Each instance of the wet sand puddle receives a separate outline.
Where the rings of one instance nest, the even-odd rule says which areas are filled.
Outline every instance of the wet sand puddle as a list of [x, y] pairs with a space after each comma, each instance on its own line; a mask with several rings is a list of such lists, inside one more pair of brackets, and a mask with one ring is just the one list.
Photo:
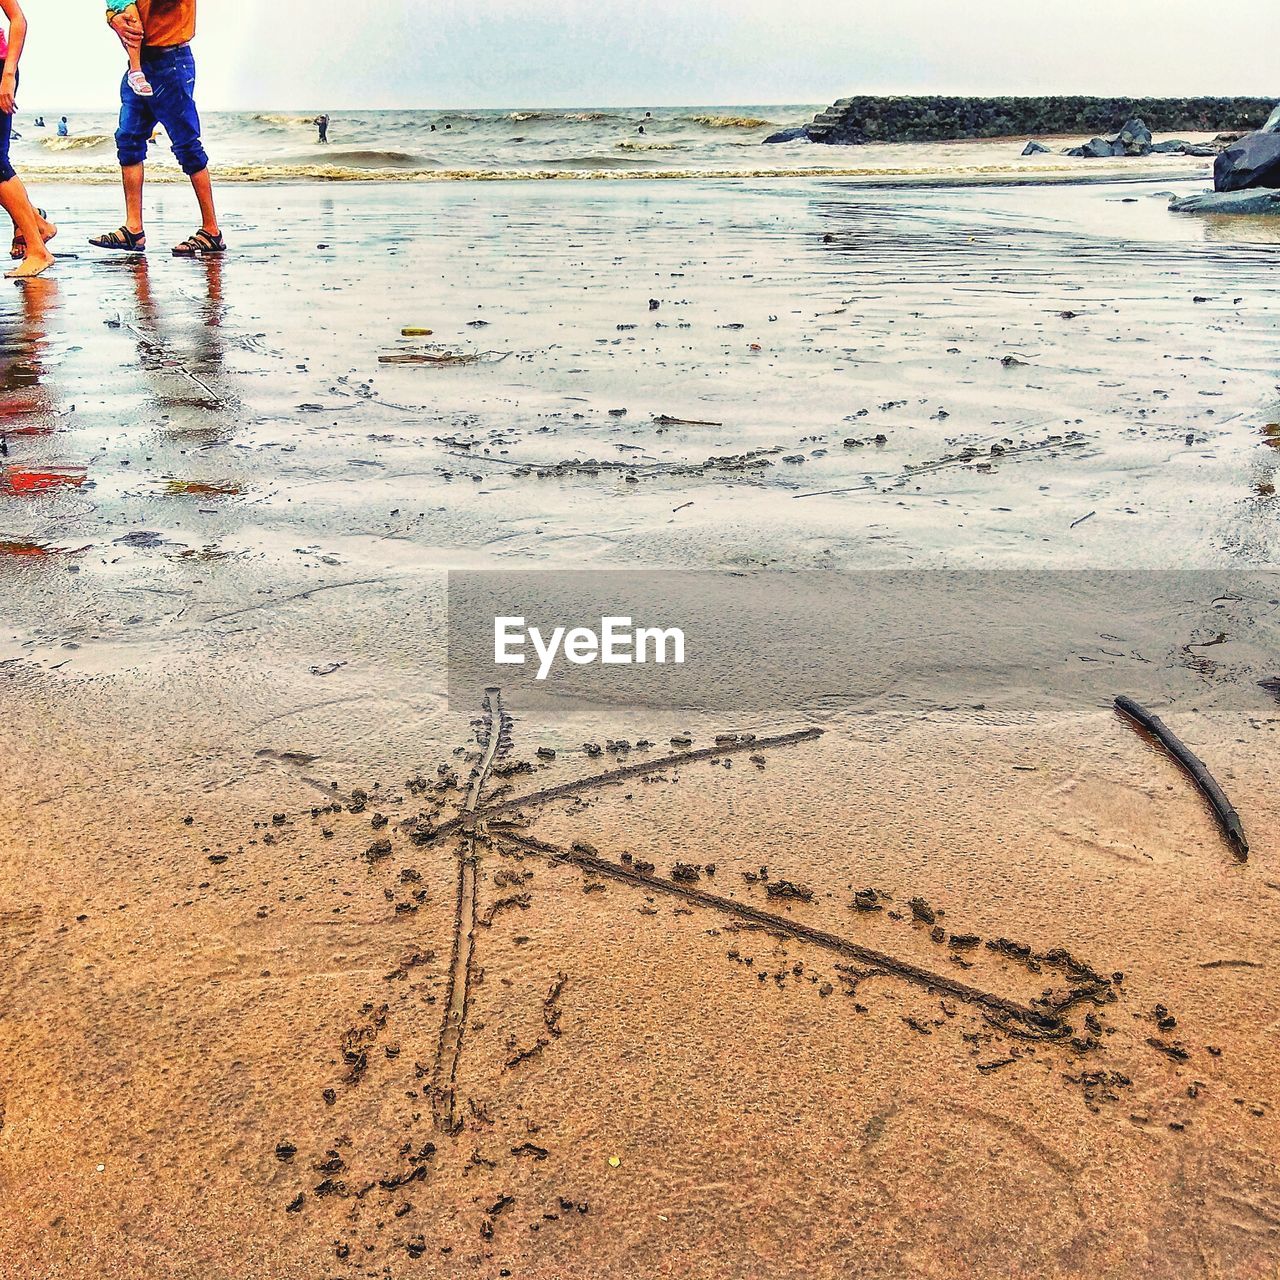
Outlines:
[[[1264, 428], [1277, 417], [1270, 361], [1276, 334], [1269, 289], [1275, 246], [1204, 244], [1201, 224], [1166, 213], [1163, 194], [1146, 187], [888, 192], [743, 184], [550, 192], [523, 184], [500, 209], [459, 192], [364, 191], [361, 201], [302, 192], [244, 193], [242, 219], [286, 227], [305, 255], [268, 252], [265, 232], [240, 226], [237, 258], [189, 265], [78, 258], [44, 289], [22, 291], [24, 312], [9, 319], [3, 535], [15, 541], [94, 542], [86, 575], [111, 565], [113, 585], [212, 592], [212, 580], [167, 582], [154, 554], [253, 558], [262, 585], [366, 576], [411, 563], [621, 564], [809, 568], [978, 563], [1084, 565], [1274, 562], [1274, 450]], [[357, 263], [339, 223], [373, 231]]]

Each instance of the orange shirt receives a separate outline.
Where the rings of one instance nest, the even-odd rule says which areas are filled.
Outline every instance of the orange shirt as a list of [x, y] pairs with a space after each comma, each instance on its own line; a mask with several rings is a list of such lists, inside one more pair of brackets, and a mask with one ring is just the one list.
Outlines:
[[190, 42], [194, 38], [196, 30], [196, 0], [135, 0], [143, 23], [146, 46], [155, 48], [176, 46]]

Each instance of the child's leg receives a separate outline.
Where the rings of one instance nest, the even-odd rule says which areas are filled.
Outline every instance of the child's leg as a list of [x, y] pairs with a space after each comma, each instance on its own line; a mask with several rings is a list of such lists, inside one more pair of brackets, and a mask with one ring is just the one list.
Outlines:
[[[144, 96], [150, 96], [153, 92], [142, 68], [141, 47], [127, 47], [129, 65], [128, 81], [134, 92]], [[140, 23], [141, 18], [136, 4], [131, 3], [118, 11]]]
[[[141, 73], [141, 46], [128, 48], [128, 54], [130, 70]], [[141, 24], [140, 14], [136, 4], [130, 4], [122, 11], [126, 16]]]

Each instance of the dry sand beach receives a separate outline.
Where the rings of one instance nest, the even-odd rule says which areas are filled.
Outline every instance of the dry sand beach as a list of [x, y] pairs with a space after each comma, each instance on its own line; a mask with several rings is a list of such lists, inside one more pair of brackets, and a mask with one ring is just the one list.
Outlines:
[[[59, 271], [0, 304], [5, 453], [0, 480], [0, 1277], [833, 1276], [1274, 1277], [1280, 1229], [1276, 1071], [1278, 899], [1276, 473], [1280, 458], [1276, 220], [1174, 217], [1167, 201], [1205, 185], [1185, 164], [1175, 175], [1067, 186], [734, 178], [658, 182], [245, 185], [227, 203], [235, 256], [206, 263], [100, 260], [66, 236]], [[446, 699], [446, 571], [571, 568], [806, 572], [818, 606], [829, 574], [874, 570], [1073, 571], [1051, 680], [1024, 677], [1014, 620], [954, 637], [907, 617], [850, 659], [847, 685], [793, 707], [675, 709], [485, 694]], [[1238, 858], [1185, 774], [1110, 706], [1118, 692], [1151, 704], [1210, 765], [1242, 814], [1253, 847]], [[56, 188], [77, 223], [108, 225], [114, 193], [92, 184]], [[1121, 587], [1099, 570], [1148, 574], [1128, 620], [1101, 624]], [[163, 188], [153, 225], [186, 228], [173, 191]]]

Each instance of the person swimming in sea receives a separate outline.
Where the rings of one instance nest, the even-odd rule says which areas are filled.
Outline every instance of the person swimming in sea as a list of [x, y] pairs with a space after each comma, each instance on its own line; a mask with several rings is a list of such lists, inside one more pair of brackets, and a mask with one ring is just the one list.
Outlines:
[[[130, 88], [137, 96], [150, 97], [154, 95], [154, 91], [142, 68], [141, 61], [141, 46], [135, 47], [127, 47], [129, 65], [126, 80]], [[107, 12], [113, 15], [127, 15], [140, 23], [141, 19], [135, 0], [106, 0]]]
[[62, 137], [69, 137], [69, 129], [68, 118], [65, 116], [61, 118], [57, 127], [57, 136]]

